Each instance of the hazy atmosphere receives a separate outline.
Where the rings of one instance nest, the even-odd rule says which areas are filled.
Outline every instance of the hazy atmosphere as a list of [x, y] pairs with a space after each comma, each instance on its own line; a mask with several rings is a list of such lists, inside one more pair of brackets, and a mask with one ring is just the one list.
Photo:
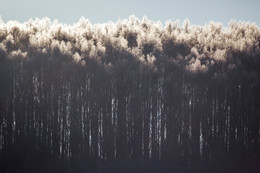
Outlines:
[[260, 2], [252, 1], [231, 1], [227, 2], [187, 1], [182, 2], [166, 1], [153, 2], [137, 1], [126, 2], [78, 1], [67, 2], [51, 1], [0, 1], [0, 173], [7, 173], [60, 173], [119, 173], [123, 172], [136, 173], [152, 172], [157, 173], [246, 173], [258, 173], [260, 169], [260, 32], [256, 9]]
[[52, 20], [57, 19], [62, 23], [71, 24], [78, 22], [79, 18], [83, 16], [90, 20], [93, 23], [102, 23], [110, 21], [116, 22], [119, 19], [123, 19], [128, 18], [131, 14], [141, 18], [146, 15], [150, 19], [155, 21], [159, 20], [164, 23], [166, 20], [170, 20], [174, 21], [178, 19], [182, 21], [185, 19], [189, 19], [192, 24], [199, 25], [203, 25], [212, 21], [220, 22], [226, 25], [232, 20], [241, 21], [248, 21], [255, 22], [259, 27], [260, 23], [259, 12], [260, 1], [256, 0], [220, 0], [216, 1], [200, 0], [184, 0], [180, 1], [176, 0], [162, 0], [158, 1], [140, 0], [122, 1], [124, 0], [97, 0], [93, 1], [87, 0], [75, 0], [71, 1], [65, 0], [6, 0], [0, 0], [0, 14], [4, 21], [15, 20], [22, 22], [24, 22], [30, 19], [41, 18], [46, 17], [46, 16]]

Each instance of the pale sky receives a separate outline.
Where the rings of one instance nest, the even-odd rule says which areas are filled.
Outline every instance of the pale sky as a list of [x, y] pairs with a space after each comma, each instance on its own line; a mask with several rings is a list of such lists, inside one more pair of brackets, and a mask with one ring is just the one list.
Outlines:
[[164, 23], [166, 20], [170, 20], [174, 21], [178, 19], [182, 21], [185, 19], [190, 19], [191, 24], [202, 25], [210, 22], [208, 21], [215, 21], [220, 22], [226, 25], [232, 20], [241, 21], [249, 21], [254, 22], [260, 27], [260, 0], [180, 0], [161, 0], [157, 1], [151, 0], [133, 0], [129, 1], [119, 0], [69, 0], [0, 0], [0, 14], [2, 19], [6, 22], [10, 20], [16, 20], [21, 22], [25, 22], [31, 18], [33, 19], [38, 18], [48, 17], [52, 20], [56, 19], [63, 23], [71, 24], [75, 23], [83, 16], [91, 21], [91, 23], [102, 23], [110, 21], [116, 21], [120, 19], [128, 18], [130, 15], [134, 15], [141, 19], [144, 15], [150, 19], [155, 21], [159, 20]]

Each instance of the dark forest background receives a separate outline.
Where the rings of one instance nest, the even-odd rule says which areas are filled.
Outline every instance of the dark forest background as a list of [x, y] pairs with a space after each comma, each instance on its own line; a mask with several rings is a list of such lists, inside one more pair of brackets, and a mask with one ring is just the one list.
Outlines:
[[145, 19], [140, 20], [132, 16], [128, 19], [116, 23], [98, 24], [94, 25], [84, 18], [72, 26], [53, 22], [46, 18], [41, 20], [31, 20], [23, 24], [11, 21], [6, 23], [0, 22], [0, 173], [27, 172], [65, 172], [203, 172], [248, 172], [255, 173], [260, 171], [260, 29], [255, 24], [231, 22], [227, 28], [218, 23], [210, 23], [204, 26], [191, 26], [187, 20], [181, 24], [177, 22], [168, 22], [164, 25]]

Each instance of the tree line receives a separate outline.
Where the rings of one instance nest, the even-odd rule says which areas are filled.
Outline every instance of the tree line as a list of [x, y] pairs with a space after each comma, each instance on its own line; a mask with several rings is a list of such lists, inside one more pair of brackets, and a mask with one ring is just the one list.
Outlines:
[[0, 23], [0, 138], [1, 172], [108, 172], [204, 172], [237, 171], [245, 169], [257, 170], [257, 161], [259, 161], [260, 123], [260, 77], [259, 72], [260, 42], [260, 30], [256, 25], [247, 23], [231, 23], [228, 29], [217, 23], [211, 23], [206, 26], [192, 26], [186, 21], [182, 24], [170, 22], [163, 25], [145, 19], [140, 20], [131, 16], [128, 20], [93, 26], [88, 20], [82, 19], [75, 25], [68, 26], [46, 19], [30, 21], [23, 24], [14, 22]]

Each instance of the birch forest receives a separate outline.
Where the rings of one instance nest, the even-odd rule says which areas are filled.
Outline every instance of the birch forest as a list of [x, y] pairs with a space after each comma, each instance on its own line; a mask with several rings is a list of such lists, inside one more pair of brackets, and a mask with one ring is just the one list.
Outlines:
[[31, 20], [24, 23], [13, 21], [0, 23], [0, 173], [7, 173], [53, 173], [59, 173], [130, 172], [179, 173], [208, 172], [215, 173], [248, 172], [257, 173], [260, 168], [260, 28], [253, 23], [231, 21], [227, 27], [219, 23], [211, 22], [204, 26], [191, 25], [188, 20], [162, 23], [149, 20], [145, 17], [141, 19], [131, 16], [127, 19], [101, 24], [93, 24], [83, 17], [73, 25], [67, 25], [46, 18]]

